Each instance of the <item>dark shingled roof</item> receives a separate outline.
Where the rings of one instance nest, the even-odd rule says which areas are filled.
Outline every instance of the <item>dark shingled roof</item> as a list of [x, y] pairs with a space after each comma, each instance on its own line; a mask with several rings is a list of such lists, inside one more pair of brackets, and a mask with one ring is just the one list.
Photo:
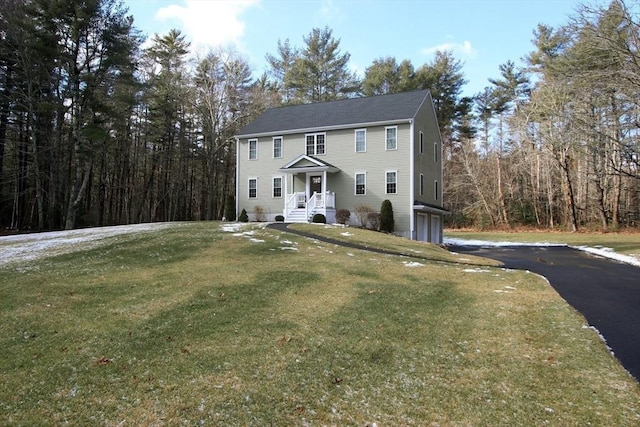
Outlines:
[[326, 102], [273, 108], [266, 111], [238, 132], [237, 137], [253, 136], [262, 134], [285, 133], [295, 131], [384, 122], [400, 121], [413, 119], [428, 96], [429, 90], [399, 93], [369, 97], [355, 98]]

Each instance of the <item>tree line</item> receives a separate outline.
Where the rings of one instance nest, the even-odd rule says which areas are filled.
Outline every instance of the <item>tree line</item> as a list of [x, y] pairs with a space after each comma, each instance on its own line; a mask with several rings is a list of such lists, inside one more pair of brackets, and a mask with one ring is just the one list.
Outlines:
[[574, 229], [595, 224], [603, 229], [637, 225], [640, 218], [640, 187], [638, 129], [639, 38], [637, 14], [623, 2], [616, 0], [604, 7], [583, 7], [559, 29], [541, 25], [534, 31], [533, 49], [520, 69], [512, 61], [500, 66], [484, 91], [474, 96], [464, 97], [464, 64], [448, 51], [438, 52], [432, 60], [416, 68], [410, 61], [382, 55], [366, 69], [361, 79], [349, 69], [350, 54], [342, 51], [330, 28], [313, 28], [298, 47], [288, 40], [279, 40], [274, 53], [265, 56], [270, 70], [255, 78], [247, 60], [231, 49], [220, 49], [196, 56], [182, 32], [173, 30], [145, 41], [122, 3], [116, 0], [0, 0], [0, 225], [3, 229], [44, 230], [156, 221], [205, 220], [235, 217], [235, 132], [268, 107], [423, 89], [431, 90], [444, 143], [444, 198], [451, 226], [498, 227], [520, 225]]

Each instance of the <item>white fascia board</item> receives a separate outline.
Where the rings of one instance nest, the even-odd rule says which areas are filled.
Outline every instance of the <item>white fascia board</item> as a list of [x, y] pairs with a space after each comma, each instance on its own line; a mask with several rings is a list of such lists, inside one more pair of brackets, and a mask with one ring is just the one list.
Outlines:
[[334, 130], [353, 129], [396, 124], [411, 123], [414, 118], [405, 118], [407, 119], [392, 120], [364, 123], [355, 123], [332, 126], [326, 126], [311, 128], [305, 128], [286, 130], [280, 130], [268, 132], [240, 135], [235, 135], [236, 138], [240, 139], [275, 136], [303, 133], [309, 133], [324, 132]]

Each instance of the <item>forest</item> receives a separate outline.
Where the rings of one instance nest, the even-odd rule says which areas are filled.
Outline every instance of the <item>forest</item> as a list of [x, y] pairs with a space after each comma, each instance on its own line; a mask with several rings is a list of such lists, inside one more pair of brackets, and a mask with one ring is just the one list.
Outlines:
[[256, 76], [244, 57], [229, 47], [195, 55], [185, 35], [175, 29], [146, 41], [119, 0], [0, 0], [0, 230], [36, 231], [160, 221], [207, 220], [235, 217], [235, 132], [269, 107], [424, 89], [431, 90], [443, 139], [444, 200], [450, 227], [503, 228], [528, 227], [569, 230], [619, 230], [640, 228], [640, 30], [636, 3], [615, 0], [602, 6], [583, 5], [557, 29], [543, 24], [532, 30], [531, 52], [523, 52], [523, 67], [512, 61], [502, 64], [481, 93], [464, 97], [464, 64], [449, 51], [438, 52], [430, 62], [415, 65], [384, 52], [359, 76], [350, 69], [350, 53], [342, 51], [339, 37], [329, 28], [312, 28], [300, 41], [280, 40], [268, 56], [269, 71]]

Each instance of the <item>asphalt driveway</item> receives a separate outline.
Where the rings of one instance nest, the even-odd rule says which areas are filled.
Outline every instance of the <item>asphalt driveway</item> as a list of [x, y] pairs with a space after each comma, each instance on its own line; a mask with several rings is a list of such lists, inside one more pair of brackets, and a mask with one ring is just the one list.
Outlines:
[[640, 267], [600, 257], [567, 247], [561, 246], [540, 247], [528, 246], [495, 247], [451, 245], [449, 249], [455, 252], [472, 254], [502, 261], [508, 268], [532, 271], [546, 277], [554, 288], [565, 300], [585, 317], [589, 325], [595, 327], [605, 339], [620, 363], [640, 382]]

